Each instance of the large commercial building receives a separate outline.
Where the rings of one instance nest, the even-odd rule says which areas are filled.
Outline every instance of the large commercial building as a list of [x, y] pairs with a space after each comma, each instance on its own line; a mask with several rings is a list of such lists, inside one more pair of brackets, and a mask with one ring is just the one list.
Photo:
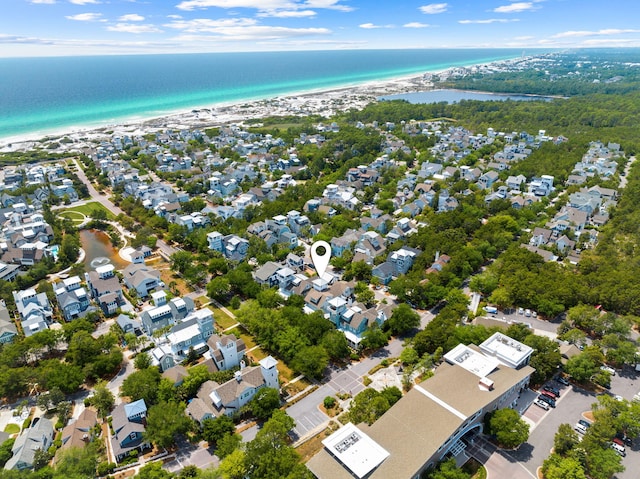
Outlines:
[[386, 478], [405, 479], [419, 478], [421, 473], [447, 457], [455, 457], [459, 464], [466, 462], [465, 448], [475, 434], [482, 431], [484, 415], [492, 410], [515, 406], [521, 391], [528, 386], [530, 377], [535, 370], [528, 365], [532, 352], [531, 348], [500, 333], [496, 333], [479, 347], [459, 345], [448, 353], [432, 377], [415, 386], [374, 424], [347, 425], [323, 441], [325, 447], [306, 464], [318, 479]]

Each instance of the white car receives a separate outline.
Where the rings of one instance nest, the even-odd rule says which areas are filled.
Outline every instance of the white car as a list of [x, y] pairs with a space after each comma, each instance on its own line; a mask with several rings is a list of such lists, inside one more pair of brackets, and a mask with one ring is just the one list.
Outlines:
[[535, 399], [534, 402], [534, 404], [541, 408], [545, 410], [549, 410], [549, 404], [539, 399]]
[[609, 366], [603, 365], [600, 369], [604, 371], [610, 372], [609, 373], [613, 376], [615, 376], [616, 373], [614, 369]]
[[587, 428], [582, 424], [578, 423], [574, 426], [574, 428], [577, 432], [581, 434], [585, 434], [587, 432]]

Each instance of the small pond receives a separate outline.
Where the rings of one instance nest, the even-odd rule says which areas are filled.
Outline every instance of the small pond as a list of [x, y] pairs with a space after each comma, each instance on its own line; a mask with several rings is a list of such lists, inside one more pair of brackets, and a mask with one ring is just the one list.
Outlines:
[[85, 252], [85, 257], [84, 262], [87, 271], [92, 270], [101, 265], [109, 263], [113, 264], [118, 269], [122, 269], [131, 264], [119, 257], [117, 249], [112, 246], [109, 235], [102, 231], [96, 230], [81, 230], [79, 234], [82, 248]]

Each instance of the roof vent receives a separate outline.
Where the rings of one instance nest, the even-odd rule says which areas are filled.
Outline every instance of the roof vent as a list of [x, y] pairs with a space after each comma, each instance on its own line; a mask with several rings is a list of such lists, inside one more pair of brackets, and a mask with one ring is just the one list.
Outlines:
[[493, 390], [494, 385], [494, 381], [486, 377], [482, 377], [479, 381], [479, 384], [480, 388], [485, 389], [489, 391]]

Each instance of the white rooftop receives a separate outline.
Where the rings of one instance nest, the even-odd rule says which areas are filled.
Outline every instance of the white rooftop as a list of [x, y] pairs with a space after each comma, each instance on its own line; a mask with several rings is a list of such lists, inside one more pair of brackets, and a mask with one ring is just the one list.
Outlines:
[[95, 269], [98, 274], [102, 274], [110, 272], [114, 270], [116, 268], [111, 264], [107, 264], [105, 265], [99, 266]]
[[510, 367], [516, 368], [527, 362], [528, 358], [533, 352], [532, 348], [503, 334], [497, 332], [480, 345], [480, 349], [486, 354], [493, 356], [506, 365]]
[[351, 423], [347, 424], [327, 438], [322, 441], [326, 449], [357, 477], [361, 478], [367, 475], [387, 458], [390, 454], [372, 439]]
[[481, 378], [488, 376], [499, 364], [499, 361], [495, 358], [486, 356], [481, 353], [474, 350], [463, 344], [459, 344], [444, 356], [445, 360], [452, 364], [460, 366], [466, 370]]

